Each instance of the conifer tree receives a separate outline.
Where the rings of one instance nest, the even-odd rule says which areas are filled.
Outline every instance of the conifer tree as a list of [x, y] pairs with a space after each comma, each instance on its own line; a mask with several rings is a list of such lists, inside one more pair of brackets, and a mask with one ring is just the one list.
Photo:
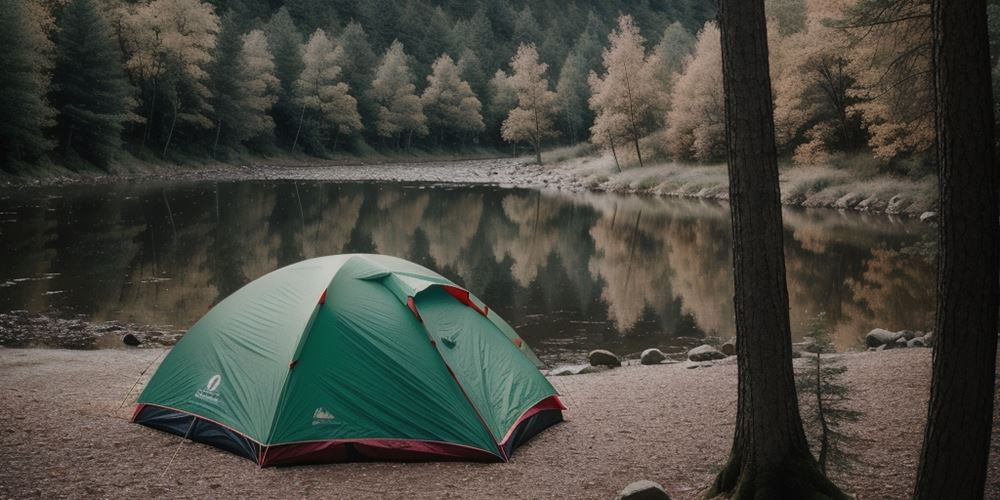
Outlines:
[[130, 116], [129, 106], [132, 102], [132, 88], [123, 70], [121, 52], [108, 23], [101, 14], [94, 0], [72, 0], [62, 11], [56, 45], [56, 64], [54, 78], [54, 103], [59, 113], [57, 135], [63, 146], [63, 152], [75, 151], [82, 157], [99, 166], [107, 166], [121, 148], [121, 136], [124, 124]]
[[538, 164], [542, 163], [540, 152], [542, 141], [556, 135], [553, 126], [553, 117], [556, 106], [556, 94], [549, 89], [549, 83], [545, 75], [547, 65], [538, 61], [538, 52], [533, 44], [521, 44], [511, 63], [513, 74], [510, 81], [516, 93], [518, 106], [510, 112], [502, 127], [503, 138], [509, 142], [528, 140], [533, 146]]
[[587, 83], [587, 75], [585, 71], [586, 62], [580, 52], [573, 50], [567, 55], [559, 75], [559, 79], [556, 87], [557, 103], [563, 123], [572, 143], [578, 142], [578, 136], [588, 119], [587, 115], [589, 110], [587, 103], [590, 97], [590, 89]]
[[[295, 86], [298, 103], [301, 107], [300, 130], [307, 111], [313, 113], [312, 117], [317, 120], [319, 131], [323, 132], [332, 127], [334, 134], [333, 150], [336, 150], [340, 135], [363, 129], [355, 98], [349, 94], [350, 86], [341, 80], [343, 53], [342, 47], [335, 48], [323, 30], [317, 28], [303, 50], [303, 58], [304, 68]], [[293, 149], [298, 139], [299, 133], [297, 131]]]
[[413, 74], [409, 67], [407, 56], [401, 43], [397, 40], [392, 43], [384, 56], [372, 84], [372, 96], [378, 108], [376, 130], [381, 137], [399, 137], [405, 133], [407, 138], [407, 146], [409, 148], [413, 134], [424, 135], [428, 132], [420, 98], [416, 93]]
[[360, 23], [352, 21], [347, 25], [336, 44], [342, 50], [339, 64], [342, 70], [341, 77], [348, 85], [357, 101], [357, 107], [363, 123], [374, 123], [377, 119], [377, 107], [370, 97], [371, 86], [378, 63], [378, 58], [371, 46], [366, 32]]
[[52, 66], [52, 45], [29, 3], [22, 0], [0, 0], [0, 58], [0, 117], [0, 168], [7, 170], [14, 169], [13, 161], [35, 161], [48, 152], [53, 143], [45, 136], [45, 129], [52, 125], [55, 112], [46, 98], [50, 84], [49, 72]]
[[296, 141], [293, 137], [297, 134], [302, 108], [296, 104], [295, 91], [295, 83], [298, 79], [303, 67], [301, 51], [303, 39], [286, 7], [282, 7], [272, 17], [268, 23], [265, 31], [269, 49], [273, 57], [275, 73], [280, 85], [278, 93], [278, 98], [271, 111], [275, 124], [278, 138], [285, 147], [291, 147]]
[[428, 84], [421, 97], [429, 126], [434, 128], [438, 134], [438, 143], [442, 141], [445, 132], [450, 131], [460, 134], [483, 131], [484, 125], [481, 114], [481, 104], [468, 83], [460, 78], [458, 67], [450, 56], [445, 54], [439, 57], [432, 66], [432, 72], [427, 78]]
[[857, 458], [850, 450], [851, 446], [859, 441], [842, 427], [846, 423], [857, 421], [862, 414], [848, 407], [850, 400], [850, 387], [843, 383], [841, 378], [848, 369], [833, 356], [836, 351], [831, 339], [831, 332], [824, 313], [808, 321], [806, 337], [809, 343], [805, 350], [810, 354], [806, 358], [806, 367], [796, 373], [796, 385], [801, 397], [805, 400], [808, 411], [804, 412], [804, 422], [817, 451], [817, 461], [821, 471], [827, 475], [829, 464], [846, 471]]

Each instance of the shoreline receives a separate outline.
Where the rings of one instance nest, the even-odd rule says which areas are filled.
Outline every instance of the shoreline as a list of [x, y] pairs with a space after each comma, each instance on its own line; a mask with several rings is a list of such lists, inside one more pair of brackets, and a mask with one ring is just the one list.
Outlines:
[[[728, 178], [724, 165], [699, 165], [665, 164], [628, 168], [619, 173], [603, 157], [590, 156], [580, 158], [562, 159], [541, 165], [533, 164], [525, 157], [379, 158], [367, 161], [353, 159], [300, 162], [288, 158], [273, 162], [258, 161], [244, 165], [223, 163], [195, 166], [168, 167], [161, 165], [129, 172], [84, 174], [35, 178], [8, 176], [0, 179], [0, 188], [15, 189], [160, 182], [221, 182], [279, 180], [329, 182], [400, 182], [457, 185], [483, 185], [507, 188], [535, 189], [579, 193], [586, 192], [711, 200], [728, 203]], [[886, 176], [855, 180], [849, 172], [825, 166], [781, 168], [782, 205], [791, 207], [829, 209], [854, 212], [903, 216], [933, 221], [936, 215], [935, 184], [926, 179], [917, 181]]]
[[[567, 403], [566, 422], [548, 429], [519, 449], [508, 464], [453, 462], [409, 463], [352, 463], [261, 469], [243, 458], [127, 422], [133, 401], [167, 350], [164, 348], [82, 350], [0, 348], [0, 411], [3, 417], [0, 427], [0, 497], [98, 496], [103, 497], [169, 496], [182, 497], [256, 495], [265, 488], [298, 496], [338, 496], [348, 498], [477, 498], [487, 494], [515, 498], [613, 498], [621, 488], [635, 480], [649, 479], [663, 484], [674, 499], [694, 499], [711, 480], [728, 453], [735, 414], [736, 364], [724, 361], [689, 370], [682, 363], [648, 366], [634, 365], [586, 375], [549, 377]], [[853, 405], [865, 415], [846, 429], [867, 441], [858, 449], [861, 461], [852, 472], [835, 474], [833, 479], [858, 498], [908, 498], [915, 478], [926, 410], [931, 357], [929, 349], [905, 349], [842, 355], [847, 371], [843, 380], [853, 388]], [[1000, 496], [1000, 435], [994, 432], [986, 497]], [[120, 410], [115, 410], [138, 377], [139, 383]]]

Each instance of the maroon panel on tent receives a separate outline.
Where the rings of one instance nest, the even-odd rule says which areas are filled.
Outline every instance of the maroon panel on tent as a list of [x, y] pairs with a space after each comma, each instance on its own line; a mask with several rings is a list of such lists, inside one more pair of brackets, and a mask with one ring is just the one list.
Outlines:
[[337, 440], [268, 446], [264, 451], [259, 465], [263, 467], [311, 463], [321, 463], [359, 461], [424, 461], [463, 460], [492, 462], [501, 461], [500, 456], [476, 448], [449, 443], [415, 440], [361, 439], [359, 440]]

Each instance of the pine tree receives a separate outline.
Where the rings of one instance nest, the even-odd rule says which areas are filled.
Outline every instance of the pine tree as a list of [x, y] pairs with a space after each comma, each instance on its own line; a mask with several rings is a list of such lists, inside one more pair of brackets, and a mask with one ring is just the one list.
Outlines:
[[[336, 150], [340, 135], [349, 134], [362, 129], [362, 123], [357, 107], [357, 101], [349, 94], [350, 86], [341, 80], [343, 53], [342, 47], [335, 48], [323, 30], [319, 29], [313, 33], [303, 51], [304, 68], [295, 86], [298, 105], [301, 107], [300, 130], [307, 111], [312, 112], [312, 117], [317, 120], [319, 132], [323, 132], [332, 126], [334, 133], [333, 149]], [[300, 135], [297, 131], [293, 149]]]
[[52, 146], [51, 140], [46, 137], [45, 130], [54, 123], [55, 110], [51, 107], [46, 97], [50, 84], [49, 72], [52, 65], [52, 45], [29, 3], [22, 0], [0, 0], [0, 58], [0, 117], [0, 168], [12, 170], [16, 161], [36, 161], [49, 151]]
[[272, 16], [265, 30], [269, 48], [273, 58], [275, 69], [275, 75], [278, 79], [280, 86], [278, 93], [278, 98], [271, 111], [274, 120], [278, 139], [289, 149], [295, 143], [301, 115], [301, 107], [295, 103], [295, 83], [298, 79], [303, 67], [301, 51], [302, 37], [287, 9], [282, 7]]
[[451, 131], [463, 135], [468, 132], [478, 132], [483, 130], [484, 126], [481, 114], [481, 104], [468, 83], [460, 78], [458, 67], [449, 55], [441, 55], [432, 66], [432, 73], [427, 78], [428, 84], [421, 97], [429, 126], [437, 131], [440, 144], [446, 131]]
[[510, 81], [517, 95], [518, 106], [512, 110], [502, 126], [503, 138], [509, 142], [516, 142], [520, 140], [528, 140], [534, 148], [537, 163], [541, 165], [541, 144], [543, 140], [555, 136], [552, 117], [556, 108], [556, 94], [549, 89], [549, 83], [545, 75], [547, 65], [538, 61], [538, 53], [533, 44], [526, 45], [522, 44], [511, 62], [511, 67], [514, 72]]
[[351, 21], [347, 26], [342, 34], [337, 40], [337, 47], [342, 50], [342, 55], [339, 61], [342, 71], [342, 78], [348, 85], [357, 101], [357, 107], [363, 123], [375, 123], [377, 119], [377, 106], [369, 97], [374, 74], [378, 63], [378, 59], [369, 42], [367, 34], [360, 23]]
[[229, 10], [221, 19], [213, 62], [209, 69], [215, 127], [214, 141], [212, 147], [212, 157], [217, 158], [217, 149], [221, 139], [224, 144], [232, 146], [239, 144], [239, 138], [227, 133], [223, 138], [223, 130], [239, 123], [242, 106], [242, 97], [240, 93], [240, 54], [242, 46], [240, 28], [234, 12]]
[[556, 87], [557, 103], [564, 126], [572, 143], [578, 142], [580, 131], [584, 129], [588, 120], [588, 108], [587, 103], [590, 97], [590, 89], [587, 83], [587, 75], [585, 71], [586, 62], [581, 54], [574, 49], [567, 56], [563, 64]]
[[832, 356], [836, 351], [831, 339], [831, 331], [824, 312], [808, 322], [806, 336], [809, 343], [805, 350], [810, 354], [806, 358], [806, 367], [796, 374], [796, 386], [808, 409], [803, 422], [811, 432], [813, 440], [817, 444], [817, 461], [822, 472], [828, 474], [828, 464], [846, 472], [857, 459], [849, 448], [859, 440], [843, 429], [843, 424], [857, 421], [863, 413], [848, 408], [850, 401], [850, 388], [840, 380], [848, 368]]
[[62, 140], [63, 152], [76, 151], [81, 157], [105, 168], [120, 150], [123, 125], [128, 120], [133, 90], [122, 68], [122, 55], [109, 25], [92, 0], [72, 0], [64, 9], [61, 16], [56, 48], [56, 65], [54, 77], [54, 103], [59, 112], [57, 136]]
[[656, 92], [656, 108], [654, 115], [659, 119], [664, 119], [669, 111], [671, 103], [670, 95], [675, 82], [684, 68], [684, 64], [692, 54], [695, 44], [695, 37], [690, 33], [678, 22], [674, 22], [665, 29], [660, 40], [652, 50], [646, 68], [651, 74], [647, 75], [657, 87]]
[[408, 148], [414, 133], [421, 135], [427, 135], [426, 118], [423, 112], [421, 100], [416, 93], [413, 74], [409, 68], [407, 56], [401, 43], [397, 40], [393, 42], [383, 58], [372, 84], [372, 97], [378, 107], [378, 116], [375, 129], [381, 137], [398, 137], [402, 134], [406, 134]]

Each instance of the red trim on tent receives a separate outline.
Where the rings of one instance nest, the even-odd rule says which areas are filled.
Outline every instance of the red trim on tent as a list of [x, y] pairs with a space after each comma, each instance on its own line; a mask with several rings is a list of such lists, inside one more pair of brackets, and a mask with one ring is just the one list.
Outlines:
[[134, 422], [140, 412], [146, 405], [144, 404], [137, 404], [133, 413], [130, 419], [129, 420], [130, 422]]
[[468, 291], [458, 287], [449, 285], [440, 285], [445, 291], [467, 306], [475, 310], [484, 316], [488, 316], [488, 308], [481, 308], [471, 300], [470, 294]]
[[397, 439], [360, 439], [356, 440], [338, 440], [274, 445], [266, 448], [260, 463], [263, 467], [304, 463], [357, 461], [362, 460], [385, 461], [469, 460], [494, 462], [502, 460], [498, 456], [480, 449], [458, 444], [428, 441]]
[[422, 319], [416, 307], [415, 302], [412, 296], [407, 297], [406, 305], [414, 315], [418, 321], [422, 323]]
[[507, 442], [516, 430], [522, 423], [541, 411], [554, 410], [558, 410], [562, 411], [567, 409], [558, 396], [554, 395], [543, 399], [524, 412], [510, 428], [500, 443], [501, 447], [505, 446]]
[[321, 304], [325, 304], [327, 295], [327, 291], [325, 288], [320, 298], [319, 299], [318, 304], [323, 305]]

